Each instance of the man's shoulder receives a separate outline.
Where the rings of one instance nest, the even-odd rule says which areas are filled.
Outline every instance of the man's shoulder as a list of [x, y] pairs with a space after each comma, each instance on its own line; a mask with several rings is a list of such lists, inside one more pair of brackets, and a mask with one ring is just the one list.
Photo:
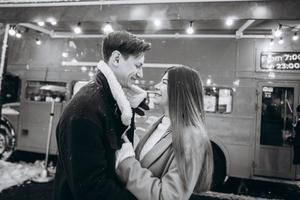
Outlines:
[[104, 83], [99, 82], [91, 81], [81, 88], [75, 96], [71, 99], [70, 103], [74, 103], [78, 102], [82, 103], [85, 102], [89, 104], [90, 103], [93, 101], [95, 101], [98, 103], [102, 102], [101, 99], [105, 98], [109, 93], [103, 84]]
[[91, 115], [96, 112], [98, 113], [103, 111], [103, 109], [108, 102], [107, 97], [107, 92], [104, 88], [104, 87], [99, 84], [97, 84], [94, 82], [90, 82], [84, 86], [76, 93], [68, 103], [63, 112], [69, 115], [74, 115], [78, 116], [83, 115]]

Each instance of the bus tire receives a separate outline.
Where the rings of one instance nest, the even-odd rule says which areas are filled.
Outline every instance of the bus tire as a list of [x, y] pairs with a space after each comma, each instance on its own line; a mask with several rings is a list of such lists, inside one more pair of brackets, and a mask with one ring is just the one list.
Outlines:
[[15, 132], [11, 124], [7, 119], [3, 118], [0, 121], [0, 160], [7, 160], [11, 155], [14, 152], [16, 144], [16, 139]]
[[226, 175], [226, 166], [225, 157], [221, 150], [216, 144], [212, 143], [213, 154], [214, 166], [213, 175], [213, 179], [211, 189], [213, 190], [217, 190], [223, 183], [225, 179]]

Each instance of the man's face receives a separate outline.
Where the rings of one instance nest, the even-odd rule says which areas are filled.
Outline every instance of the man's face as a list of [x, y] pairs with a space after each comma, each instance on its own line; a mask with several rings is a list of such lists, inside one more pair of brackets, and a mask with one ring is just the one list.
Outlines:
[[135, 80], [136, 80], [143, 77], [143, 71], [142, 67], [144, 63], [144, 54], [142, 54], [138, 56], [130, 56], [126, 59], [121, 55], [119, 56], [119, 60], [118, 67], [115, 71], [115, 74], [118, 80], [122, 86], [127, 88], [134, 84]]

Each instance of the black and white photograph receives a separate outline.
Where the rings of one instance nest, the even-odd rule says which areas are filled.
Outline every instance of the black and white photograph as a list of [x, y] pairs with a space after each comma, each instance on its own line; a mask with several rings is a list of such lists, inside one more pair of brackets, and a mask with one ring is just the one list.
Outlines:
[[269, 200], [300, 200], [300, 0], [0, 0], [0, 200]]

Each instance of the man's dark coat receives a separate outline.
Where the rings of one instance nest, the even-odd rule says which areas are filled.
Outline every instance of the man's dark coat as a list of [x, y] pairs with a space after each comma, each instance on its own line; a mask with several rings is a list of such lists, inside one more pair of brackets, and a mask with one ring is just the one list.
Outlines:
[[[107, 80], [101, 72], [98, 72], [95, 80], [85, 86], [73, 97], [64, 110], [57, 127], [56, 131], [56, 135], [59, 153], [54, 186], [54, 198], [57, 200], [97, 200], [134, 199], [134, 197], [119, 181], [115, 172], [115, 150], [121, 148], [121, 135], [127, 127], [122, 124], [120, 116], [120, 111], [111, 93]], [[134, 127], [133, 125], [129, 131], [132, 137]]]

